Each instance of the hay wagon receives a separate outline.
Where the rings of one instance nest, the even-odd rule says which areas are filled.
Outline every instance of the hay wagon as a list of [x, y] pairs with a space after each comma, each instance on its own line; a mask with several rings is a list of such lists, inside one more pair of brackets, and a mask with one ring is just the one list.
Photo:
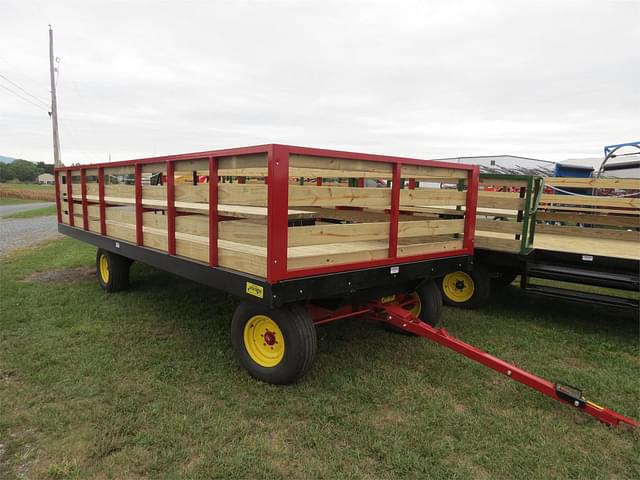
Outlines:
[[[537, 177], [517, 175], [481, 174], [478, 194], [475, 247], [475, 264], [472, 270], [451, 273], [442, 278], [442, 289], [445, 301], [452, 305], [471, 308], [481, 306], [488, 298], [491, 290], [510, 284], [519, 275], [521, 288], [529, 293], [584, 302], [638, 310], [640, 303], [627, 292], [638, 292], [640, 288], [640, 178], [593, 178]], [[609, 289], [606, 293], [595, 292], [587, 286], [603, 287]], [[450, 207], [438, 211], [453, 214]]]
[[[353, 305], [363, 305], [376, 298], [401, 304], [434, 325], [440, 313], [441, 296], [433, 280], [458, 269], [469, 269], [473, 247], [478, 167], [420, 160], [279, 145], [250, 147], [56, 169], [56, 197], [60, 232], [97, 246], [97, 277], [102, 288], [112, 293], [127, 287], [130, 261], [139, 261], [225, 291], [245, 300], [235, 311], [231, 326], [233, 347], [241, 363], [253, 376], [272, 383], [288, 383], [299, 377], [311, 364], [316, 351], [315, 324], [354, 315]], [[419, 211], [422, 205], [449, 206], [465, 210], [465, 215], [446, 218]], [[441, 190], [441, 183], [453, 184], [455, 188]]]

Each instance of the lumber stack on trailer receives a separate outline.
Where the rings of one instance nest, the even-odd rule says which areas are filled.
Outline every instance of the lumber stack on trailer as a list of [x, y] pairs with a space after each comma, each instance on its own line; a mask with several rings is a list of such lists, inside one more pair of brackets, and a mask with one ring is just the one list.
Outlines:
[[[209, 263], [266, 278], [270, 267], [268, 258], [273, 246], [284, 239], [286, 273], [393, 259], [408, 259], [470, 250], [473, 232], [465, 218], [469, 195], [467, 187], [472, 169], [466, 167], [408, 164], [395, 160], [369, 160], [365, 154], [329, 155], [295, 150], [287, 151], [286, 174], [279, 173], [279, 188], [270, 180], [280, 163], [268, 151], [207, 158], [174, 159], [165, 161], [71, 168], [59, 174], [60, 222], [113, 238], [201, 262]], [[286, 200], [285, 228], [270, 236], [269, 229], [280, 208], [279, 199]], [[434, 209], [451, 209], [453, 214], [444, 216], [434, 213]], [[217, 245], [209, 245], [213, 232]]]

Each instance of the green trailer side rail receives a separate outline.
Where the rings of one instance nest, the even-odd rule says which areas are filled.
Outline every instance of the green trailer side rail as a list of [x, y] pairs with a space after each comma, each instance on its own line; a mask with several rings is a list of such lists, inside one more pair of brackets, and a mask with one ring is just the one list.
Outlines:
[[544, 183], [543, 177], [530, 175], [502, 174], [482, 173], [479, 180], [515, 181], [519, 183], [524, 181], [525, 185], [520, 187], [519, 196], [524, 199], [524, 210], [518, 210], [517, 218], [517, 222], [522, 223], [522, 228], [521, 233], [516, 235], [516, 239], [520, 240], [520, 254], [525, 255], [529, 253], [533, 248], [535, 234], [536, 216], [537, 209], [539, 205]]

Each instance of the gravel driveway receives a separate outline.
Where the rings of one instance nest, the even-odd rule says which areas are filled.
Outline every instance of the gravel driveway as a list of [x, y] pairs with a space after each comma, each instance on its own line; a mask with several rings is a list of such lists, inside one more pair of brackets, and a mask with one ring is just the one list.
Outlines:
[[[6, 219], [0, 218], [0, 256], [7, 254], [10, 250], [29, 246], [58, 235], [56, 217], [54, 215], [40, 217], [21, 219]], [[14, 213], [52, 205], [52, 203], [30, 203], [26, 204], [0, 206], [0, 217]]]

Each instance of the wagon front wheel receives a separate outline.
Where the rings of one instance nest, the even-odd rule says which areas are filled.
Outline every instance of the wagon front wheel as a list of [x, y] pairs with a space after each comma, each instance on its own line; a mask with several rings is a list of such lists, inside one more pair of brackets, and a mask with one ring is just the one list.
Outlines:
[[273, 384], [289, 384], [295, 382], [309, 369], [315, 358], [317, 350], [317, 339], [315, 327], [303, 306], [296, 305], [275, 309], [271, 309], [252, 302], [244, 302], [235, 309], [231, 325], [231, 338], [235, 356], [244, 368], [256, 379]]
[[488, 301], [491, 290], [490, 278], [486, 269], [482, 266], [477, 264], [471, 271], [458, 271], [450, 273], [443, 277], [441, 283], [441, 287], [444, 301], [447, 305], [470, 309], [482, 307]]

